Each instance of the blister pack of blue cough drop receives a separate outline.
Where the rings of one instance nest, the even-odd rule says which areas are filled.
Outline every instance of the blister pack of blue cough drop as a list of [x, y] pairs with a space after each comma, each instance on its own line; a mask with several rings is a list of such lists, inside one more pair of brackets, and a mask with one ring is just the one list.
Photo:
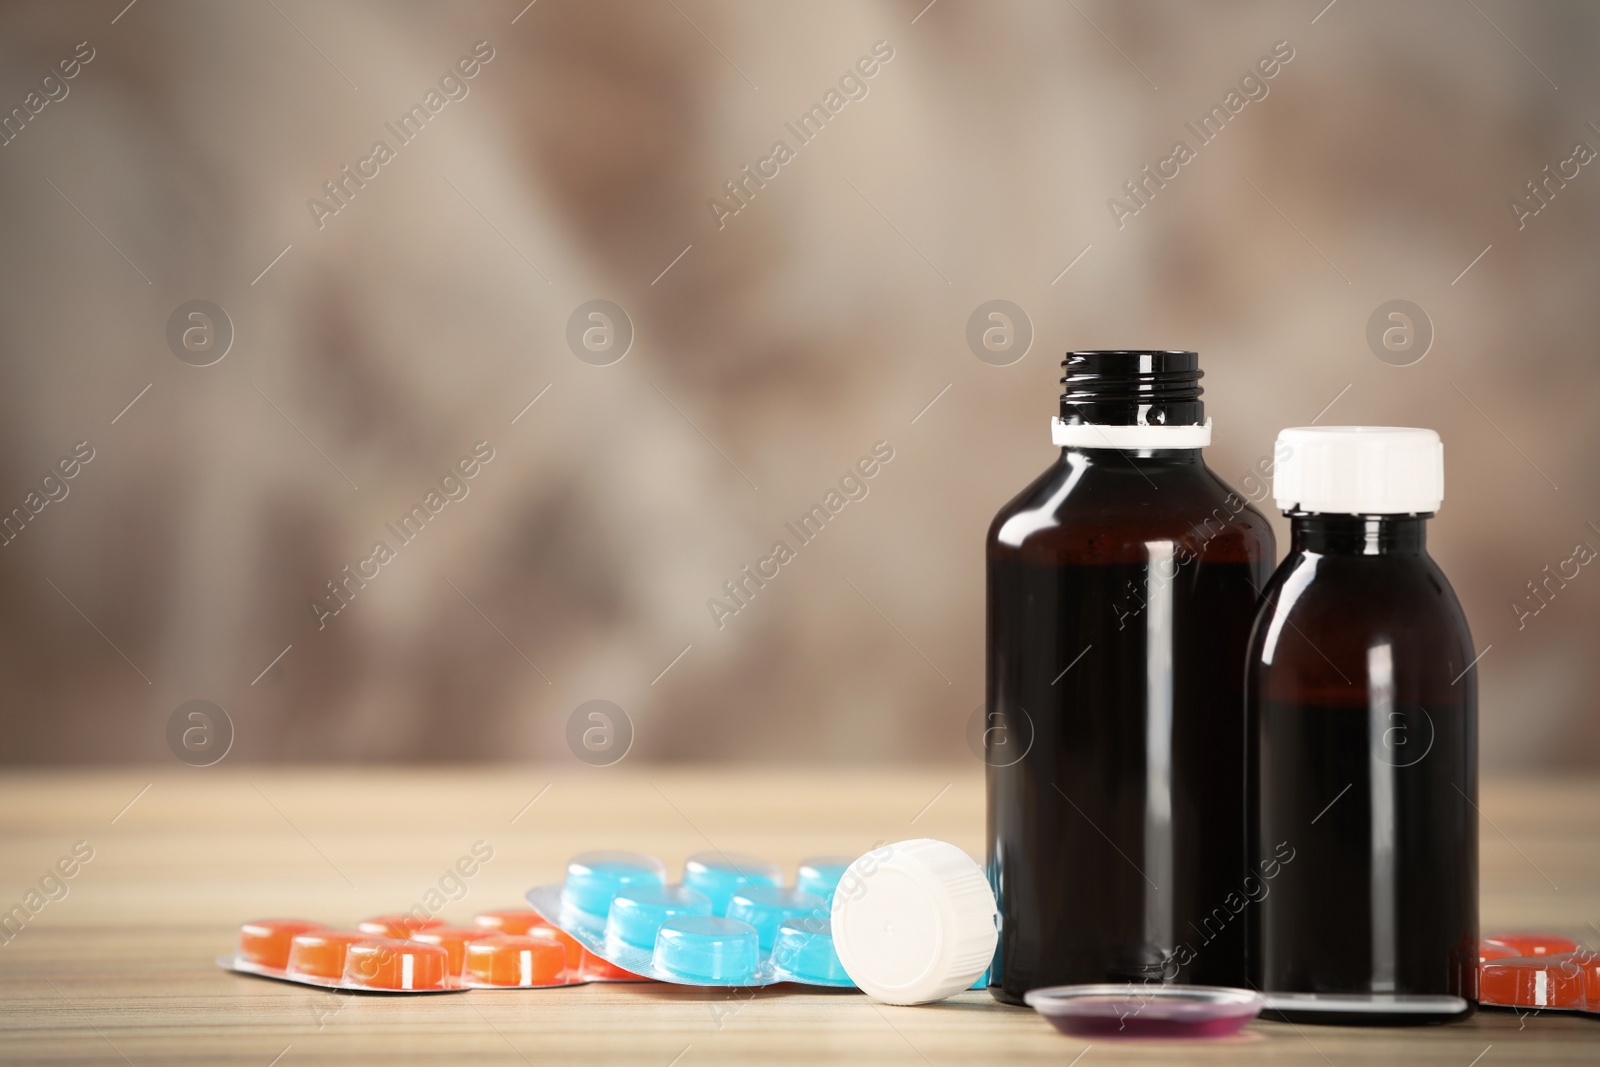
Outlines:
[[815, 857], [800, 863], [794, 887], [783, 886], [781, 870], [774, 864], [750, 856], [719, 852], [698, 853], [686, 861], [681, 883], [668, 883], [664, 864], [650, 856], [621, 850], [582, 853], [569, 861], [564, 882], [536, 887], [526, 894], [527, 903], [593, 953], [628, 971], [668, 983], [707, 986], [750, 987], [786, 982], [828, 987], [853, 988], [834, 948], [829, 912], [831, 898], [851, 860], [848, 856]]

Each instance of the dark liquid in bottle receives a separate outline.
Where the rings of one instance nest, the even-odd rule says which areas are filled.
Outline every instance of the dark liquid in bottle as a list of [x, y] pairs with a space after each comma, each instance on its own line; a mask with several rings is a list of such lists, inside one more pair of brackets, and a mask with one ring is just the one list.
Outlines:
[[[1477, 998], [1477, 851], [1475, 685], [1471, 639], [1455, 596], [1424, 548], [1424, 518], [1296, 517], [1294, 549], [1273, 579], [1252, 641], [1250, 693], [1253, 828], [1250, 854], [1265, 892], [1250, 914], [1252, 978], [1264, 992], [1463, 997], [1462, 1015]], [[1312, 1022], [1421, 1022], [1429, 1019], [1398, 1014], [1335, 1017], [1309, 1010], [1284, 1015]]]
[[[1287, 841], [1290, 859], [1267, 885], [1271, 897], [1263, 908], [1263, 962], [1273, 991], [1364, 991], [1473, 995], [1462, 978], [1477, 966], [1476, 869], [1465, 843], [1477, 830], [1460, 789], [1470, 788], [1468, 738], [1458, 726], [1466, 716], [1461, 702], [1374, 714], [1368, 706], [1324, 707], [1276, 702], [1260, 706], [1261, 729], [1272, 735], [1271, 756], [1262, 763], [1262, 791], [1273, 800], [1261, 813], [1261, 833], [1270, 847]], [[1430, 760], [1457, 773], [1431, 773], [1420, 768]]]
[[[990, 991], [1003, 1002], [1020, 1003], [1026, 991], [1048, 985], [1128, 981], [1244, 985], [1245, 930], [1239, 908], [1246, 874], [1244, 648], [1273, 553], [1266, 519], [1225, 487], [1204, 466], [1196, 452], [1131, 460], [1110, 451], [1093, 458], [1077, 484], [1085, 493], [1083, 523], [1031, 534], [1019, 550], [992, 534], [989, 558], [989, 802], [990, 876], [1000, 901], [1003, 928]], [[1048, 473], [1032, 496], [1049, 500], [1055, 481]], [[1026, 510], [1027, 492], [1008, 508]]]

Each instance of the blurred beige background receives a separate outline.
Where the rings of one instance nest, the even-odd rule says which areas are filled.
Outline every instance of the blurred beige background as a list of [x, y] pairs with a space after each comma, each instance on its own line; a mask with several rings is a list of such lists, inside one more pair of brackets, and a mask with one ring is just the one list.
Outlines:
[[[0, 110], [24, 109], [0, 151], [0, 512], [30, 511], [0, 550], [0, 759], [14, 763], [169, 761], [168, 718], [187, 700], [215, 701], [234, 723], [230, 761], [569, 759], [568, 721], [586, 700], [614, 701], [633, 721], [632, 760], [900, 762], [970, 759], [964, 730], [982, 695], [983, 533], [992, 514], [1048, 464], [1060, 352], [1073, 347], [1176, 346], [1201, 351], [1217, 471], [1239, 485], [1282, 426], [1311, 422], [1433, 425], [1447, 441], [1449, 490], [1431, 544], [1464, 599], [1479, 647], [1485, 767], [1592, 767], [1600, 762], [1600, 573], [1550, 583], [1538, 615], [1528, 587], [1600, 539], [1596, 246], [1600, 169], [1575, 161], [1574, 145], [1600, 146], [1600, 8], [1579, 2], [1007, 3], [506, 0], [471, 4], [100, 1], [8, 5], [0, 15]], [[706, 602], [763, 557], [878, 442], [893, 455], [815, 539], [719, 628]], [[1230, 90], [1249, 95], [1223, 129], [1119, 227], [1107, 202], [1161, 161]], [[1008, 367], [981, 362], [966, 343], [968, 316], [990, 299], [1012, 300], [1032, 321], [1032, 348]], [[236, 335], [224, 359], [203, 368], [179, 360], [166, 340], [169, 317], [191, 299], [221, 305]], [[568, 318], [594, 298], [623, 307], [635, 335], [625, 359], [596, 367], [568, 349]], [[1419, 304], [1435, 334], [1422, 361], [1395, 367], [1368, 348], [1367, 319], [1392, 298]], [[481, 441], [491, 452], [412, 542], [389, 531]], [[479, 62], [404, 145], [388, 130], [478, 46]], [[307, 206], [382, 139], [395, 151], [332, 215]], [[723, 184], [765, 165], [780, 138], [794, 151], [734, 215]], [[331, 618], [311, 608], [348, 567], [376, 574]], [[787, 128], [833, 92], [839, 107], [806, 144]], [[82, 442], [93, 452], [70, 481], [43, 479]], [[1278, 47], [1293, 53], [1269, 78], [1239, 83]], [[63, 60], [92, 53], [71, 79], [42, 82]], [[381, 539], [395, 558], [363, 565]]]

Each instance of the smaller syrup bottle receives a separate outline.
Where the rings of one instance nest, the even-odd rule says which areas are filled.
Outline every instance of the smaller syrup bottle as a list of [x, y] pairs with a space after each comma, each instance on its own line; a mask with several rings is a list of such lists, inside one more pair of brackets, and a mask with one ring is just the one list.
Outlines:
[[1248, 954], [1254, 984], [1267, 996], [1268, 1014], [1295, 1021], [1367, 1024], [1449, 1021], [1472, 1013], [1478, 994], [1476, 671], [1473, 644], [1461, 605], [1426, 546], [1427, 525], [1443, 499], [1443, 450], [1432, 430], [1377, 427], [1309, 427], [1284, 430], [1279, 436], [1273, 495], [1291, 520], [1292, 550], [1268, 583], [1249, 646], [1247, 688], [1249, 855], [1260, 890], [1251, 894]]

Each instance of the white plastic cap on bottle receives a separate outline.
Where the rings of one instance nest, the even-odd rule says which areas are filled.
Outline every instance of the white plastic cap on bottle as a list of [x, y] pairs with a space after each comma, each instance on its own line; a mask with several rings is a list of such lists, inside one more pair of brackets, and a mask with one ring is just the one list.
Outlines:
[[983, 871], [971, 857], [954, 845], [931, 839], [917, 839], [880, 847], [855, 860], [842, 877], [832, 903], [831, 923], [836, 952], [849, 978], [869, 995], [888, 1004], [909, 1005], [941, 1000], [971, 987], [991, 964], [998, 938], [998, 906]]
[[1405, 514], [1437, 511], [1442, 501], [1444, 476], [1442, 443], [1435, 430], [1418, 428], [1354, 426], [1284, 428], [1278, 435], [1274, 472], [1274, 496], [1280, 510], [1335, 514]]

